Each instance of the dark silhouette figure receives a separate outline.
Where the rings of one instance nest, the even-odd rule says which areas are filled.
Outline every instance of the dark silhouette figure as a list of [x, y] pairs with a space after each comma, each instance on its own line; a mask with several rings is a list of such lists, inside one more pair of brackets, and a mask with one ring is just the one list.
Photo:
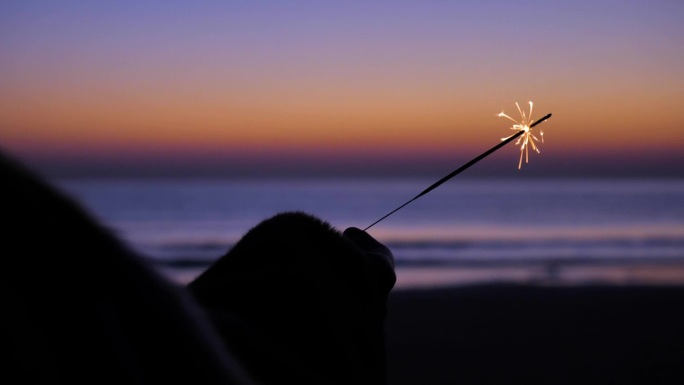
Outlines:
[[353, 228], [346, 230], [344, 237], [319, 220], [302, 214], [290, 213], [276, 216], [253, 229], [225, 255], [189, 285], [189, 289], [214, 320], [220, 333], [236, 355], [242, 357], [248, 371], [267, 383], [275, 383], [284, 378], [298, 379], [300, 383], [385, 383], [384, 343], [382, 331], [387, 295], [394, 283], [393, 263], [389, 251], [363, 231]]
[[395, 281], [392, 253], [366, 233], [351, 227], [343, 235], [318, 219], [299, 213], [280, 214], [256, 226], [232, 249], [185, 289], [160, 276], [141, 256], [135, 254], [70, 199], [14, 161], [0, 154], [0, 210], [2, 242], [2, 346], [5, 379], [12, 378], [14, 383], [205, 383], [228, 384], [274, 383], [322, 384], [386, 382], [383, 331], [386, 298]]

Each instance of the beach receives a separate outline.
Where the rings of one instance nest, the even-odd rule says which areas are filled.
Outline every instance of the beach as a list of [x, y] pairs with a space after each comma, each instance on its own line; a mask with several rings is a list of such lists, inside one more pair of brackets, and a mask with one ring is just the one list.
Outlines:
[[[489, 384], [512, 383], [537, 384], [681, 384], [684, 380], [684, 238], [681, 208], [676, 205], [684, 192], [682, 183], [624, 183], [617, 188], [598, 183], [588, 184], [567, 183], [560, 187], [546, 181], [530, 185], [488, 182], [469, 184], [459, 198], [470, 197], [479, 202], [475, 207], [463, 206], [459, 217], [440, 209], [438, 204], [422, 205], [413, 215], [423, 217], [400, 226], [385, 226], [371, 233], [394, 253], [398, 283], [389, 295], [384, 331], [386, 362], [388, 384]], [[78, 314], [111, 314], [111, 303], [118, 303], [132, 321], [114, 328], [129, 336], [138, 335], [158, 373], [169, 376], [176, 369], [194, 379], [207, 360], [195, 360], [195, 349], [202, 351], [204, 342], [224, 343], [218, 335], [199, 341], [174, 300], [148, 292], [152, 281], [178, 295], [183, 292], [155, 275], [136, 275], [123, 268], [141, 256], [179, 286], [184, 286], [233, 247], [233, 241], [259, 221], [255, 217], [282, 210], [259, 207], [257, 200], [241, 212], [225, 195], [233, 186], [225, 183], [141, 183], [92, 181], [72, 186], [75, 197], [80, 197], [88, 211], [126, 243], [113, 247], [107, 230], [98, 228], [83, 231], [90, 219], [74, 214], [55, 225], [54, 213], [37, 204], [13, 213], [15, 222], [40, 234], [37, 270], [24, 258], [12, 259], [33, 279], [18, 279], [13, 286], [24, 288], [37, 313], [27, 313], [21, 302], [15, 304], [15, 329], [34, 332], [23, 320], [44, 319], [50, 326], [50, 339], [32, 339], [40, 346], [75, 344], [74, 357], [60, 353], [53, 366], [69, 372], [76, 361], [100, 371], [119, 360], [101, 360], [93, 348], [91, 335], [100, 335], [98, 321], [86, 328], [80, 322], [91, 319]], [[525, 198], [546, 189], [546, 211], [556, 210], [552, 217], [538, 216], [539, 223], [521, 229], [503, 204], [490, 209], [502, 195], [485, 193], [503, 186]], [[293, 197], [282, 208], [308, 204], [329, 208], [339, 184], [276, 185]], [[20, 334], [11, 341], [20, 353], [23, 373], [33, 373], [34, 354], [31, 343], [25, 346]], [[10, 238], [10, 250], [28, 246], [36, 235], [25, 230]], [[271, 191], [274, 185], [237, 185], [239, 202], [255, 191]], [[340, 254], [321, 253], [332, 268], [315, 271], [330, 275], [344, 264]], [[260, 308], [269, 301], [254, 300], [254, 286], [251, 290], [226, 292]], [[338, 206], [327, 218], [340, 224], [355, 212]], [[311, 324], [296, 332], [290, 323], [284, 331], [295, 336], [296, 347], [311, 332]], [[59, 271], [73, 272], [85, 265], [89, 274], [76, 274], [63, 288]], [[290, 274], [277, 274], [277, 289], [295, 286]], [[573, 204], [557, 208], [552, 196], [563, 191]], [[318, 349], [315, 356], [334, 364], [347, 362], [332, 357], [337, 349], [322, 355]], [[268, 305], [288, 307], [297, 295], [287, 295]], [[391, 184], [378, 187], [376, 199], [397, 187]], [[279, 237], [266, 236], [254, 242], [258, 249]], [[345, 306], [330, 297], [323, 302], [336, 310]], [[119, 357], [137, 362], [137, 356], [124, 349]], [[94, 344], [109, 358], [110, 344]], [[273, 297], [279, 291], [270, 286], [261, 299]], [[298, 192], [315, 191], [308, 199], [294, 198]], [[261, 253], [247, 254], [258, 268]], [[276, 327], [285, 323], [277, 310]], [[92, 301], [90, 290], [104, 300]], [[228, 342], [227, 349], [238, 349], [240, 345]], [[355, 203], [368, 197], [360, 192]], [[190, 347], [176, 344], [175, 336]], [[6, 202], [23, 202], [15, 196]], [[258, 364], [267, 358], [256, 355]], [[615, 206], [604, 207], [609, 199]], [[344, 311], [334, 319], [343, 320]]]
[[[374, 227], [369, 233], [392, 250], [397, 264], [397, 283], [389, 298], [386, 332], [389, 384], [481, 384], [497, 383], [551, 384], [624, 383], [655, 384], [684, 382], [684, 273], [684, 182], [665, 180], [584, 181], [578, 180], [466, 180], [447, 186]], [[301, 210], [325, 219], [338, 229], [370, 223], [421, 188], [424, 181], [391, 181], [372, 183], [361, 181], [105, 181], [68, 181], [60, 184], [135, 250], [149, 258], [167, 277], [183, 286], [233, 246], [247, 230], [277, 212]]]
[[[574, 264], [552, 267], [447, 267], [397, 268], [397, 286], [390, 294], [385, 326], [388, 378], [389, 385], [418, 384], [495, 384], [510, 383], [533, 384], [680, 384], [684, 379], [684, 302], [684, 262], [659, 263]], [[169, 276], [177, 281], [190, 280], [199, 270]]]
[[389, 384], [492, 384], [513, 383], [536, 384], [669, 384], [682, 383], [684, 376], [684, 287], [677, 285], [587, 285], [543, 286], [526, 284], [482, 284], [444, 288], [396, 290], [390, 296], [386, 332]]

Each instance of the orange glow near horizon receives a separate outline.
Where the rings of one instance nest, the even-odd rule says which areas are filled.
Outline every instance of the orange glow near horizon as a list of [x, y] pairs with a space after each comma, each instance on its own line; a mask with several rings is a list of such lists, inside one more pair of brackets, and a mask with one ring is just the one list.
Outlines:
[[[364, 106], [344, 106], [344, 102], [333, 102], [329, 105], [306, 106], [298, 108], [274, 105], [261, 107], [247, 106], [243, 109], [179, 100], [133, 104], [102, 101], [83, 95], [83, 103], [61, 100], [50, 103], [32, 103], [26, 100], [21, 108], [0, 108], [3, 127], [1, 141], [26, 149], [37, 143], [49, 143], [57, 146], [79, 143], [84, 146], [125, 143], [173, 148], [177, 145], [205, 147], [268, 147], [280, 145], [294, 147], [354, 148], [369, 145], [384, 147], [412, 148], [475, 147], [492, 143], [506, 124], [496, 119], [495, 105], [488, 112], [484, 103], [464, 104], [469, 110], [444, 105], [444, 101], [434, 101], [440, 108], [428, 105], [418, 106], [410, 100], [403, 104], [380, 103]], [[603, 103], [600, 109], [594, 107], [594, 101], [568, 106], [543, 100], [538, 103], [538, 114], [555, 113], [548, 134], [572, 149], [594, 150], [600, 148], [671, 147], [684, 145], [677, 107], [667, 101], [648, 107], [648, 115], [639, 103]]]
[[[580, 5], [544, 6], [536, 10], [547, 17], [524, 28], [491, 16], [489, 10], [477, 6], [428, 4], [391, 8], [371, 7], [359, 16], [358, 10], [321, 6], [305, 10], [288, 9], [300, 23], [294, 28], [290, 20], [261, 7], [236, 10], [217, 9], [206, 14], [194, 9], [171, 10], [152, 33], [147, 29], [155, 10], [150, 4], [133, 17], [126, 9], [88, 9], [94, 20], [72, 18], [70, 12], [6, 6], [5, 36], [0, 39], [0, 56], [8, 58], [0, 71], [0, 146], [28, 158], [48, 154], [136, 154], [143, 157], [147, 151], [166, 154], [218, 153], [222, 151], [347, 156], [352, 158], [358, 154], [443, 154], [483, 150], [496, 143], [506, 124], [495, 115], [517, 101], [535, 100], [535, 118], [554, 113], [544, 130], [552, 144], [541, 149], [574, 156], [611, 153], [617, 163], [633, 151], [673, 153], [684, 147], [682, 100], [684, 96], [684, 56], [677, 40], [666, 36], [681, 36], [682, 28], [673, 16], [684, 6], [658, 1], [645, 10], [635, 5], [597, 7], [578, 30], [574, 24], [585, 14]], [[525, 53], [515, 51], [521, 40], [529, 42]], [[643, 17], [635, 24], [630, 17], [637, 14]], [[504, 1], [493, 6], [508, 9]]]

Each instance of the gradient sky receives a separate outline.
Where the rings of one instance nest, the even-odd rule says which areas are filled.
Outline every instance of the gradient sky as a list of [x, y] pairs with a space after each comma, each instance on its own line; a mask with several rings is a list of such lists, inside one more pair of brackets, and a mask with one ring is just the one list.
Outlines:
[[509, 144], [468, 172], [472, 175], [627, 176], [684, 176], [684, 2], [673, 0], [637, 1], [339, 1], [15, 1], [0, 2], [0, 147], [50, 175], [293, 175], [358, 176], [378, 174], [440, 176], [492, 146], [508, 133], [509, 123], [495, 115], [502, 110], [515, 117], [515, 102], [535, 101], [535, 118], [552, 112], [554, 117], [543, 125], [546, 141], [521, 172], [517, 171], [518, 149]]

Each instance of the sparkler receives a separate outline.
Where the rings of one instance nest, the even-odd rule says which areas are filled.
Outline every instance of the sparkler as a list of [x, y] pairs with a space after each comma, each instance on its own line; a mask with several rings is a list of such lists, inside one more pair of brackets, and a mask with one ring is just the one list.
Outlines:
[[[529, 155], [529, 145], [538, 153], [540, 152], [534, 140], [540, 141], [532, 132], [530, 128], [535, 127], [536, 123], [531, 125], [532, 120], [531, 116], [533, 107], [533, 101], [529, 102], [530, 109], [527, 115], [520, 107], [516, 101], [516, 106], [521, 116], [520, 123], [503, 112], [503, 111], [497, 116], [506, 118], [516, 123], [510, 128], [515, 131], [525, 131], [515, 144], [516, 145], [521, 145], [521, 151], [518, 169], [520, 169], [522, 164], [523, 152], [525, 156], [525, 163], [528, 163]], [[540, 132], [541, 142], [543, 143], [543, 132], [541, 129]], [[510, 138], [510, 137], [502, 138], [502, 142]], [[513, 134], [517, 137], [520, 134]]]
[[[521, 121], [518, 122], [502, 112], [498, 116], [507, 118], [511, 120], [515, 123], [511, 129], [519, 131], [507, 138], [503, 138], [501, 142], [463, 165], [430, 186], [411, 199], [374, 222], [363, 230], [366, 231], [378, 223], [417, 199], [425, 195], [450, 179], [462, 172], [500, 148], [518, 138], [516, 145], [521, 144], [521, 155], [518, 168], [520, 169], [522, 162], [523, 151], [525, 154], [527, 164], [528, 145], [532, 146], [533, 150], [540, 152], [535, 144], [535, 140], [540, 141], [537, 137], [533, 135], [531, 129], [550, 118], [553, 114], [549, 113], [533, 123], [531, 116], [533, 103], [529, 101], [530, 107], [529, 114], [525, 114], [520, 108], [516, 102], [516, 104], [521, 115]], [[540, 134], [543, 143], [543, 134], [540, 130]]]

